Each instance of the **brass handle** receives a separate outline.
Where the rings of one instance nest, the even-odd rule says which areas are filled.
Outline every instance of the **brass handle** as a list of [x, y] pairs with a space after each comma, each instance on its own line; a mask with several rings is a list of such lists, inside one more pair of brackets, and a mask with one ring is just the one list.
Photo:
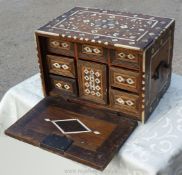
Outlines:
[[155, 70], [154, 75], [153, 73], [152, 79], [156, 80], [160, 78], [160, 75], [163, 68], [168, 69], [169, 69], [169, 65], [164, 61], [161, 61]]

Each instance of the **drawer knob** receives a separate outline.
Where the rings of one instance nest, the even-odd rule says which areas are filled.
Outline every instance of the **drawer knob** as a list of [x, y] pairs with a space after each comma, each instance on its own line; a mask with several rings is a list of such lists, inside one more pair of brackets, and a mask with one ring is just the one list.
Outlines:
[[56, 83], [56, 87], [61, 88], [62, 88], [62, 84], [60, 83]]
[[101, 52], [98, 48], [95, 48], [94, 47], [93, 52], [97, 54], [101, 53]]
[[69, 46], [68, 43], [64, 42], [62, 44], [61, 42], [61, 46], [64, 48], [67, 48]]
[[132, 60], [136, 57], [134, 55], [130, 54], [126, 57], [128, 57], [128, 59]]
[[67, 90], [71, 89], [70, 88], [70, 86], [66, 84], [65, 83], [64, 88]]
[[57, 41], [52, 41], [51, 44], [52, 47], [59, 47], [60, 45], [61, 44]]
[[127, 77], [126, 82], [131, 85], [134, 84], [134, 80], [130, 78], [128, 78]]
[[87, 46], [88, 47], [84, 47], [84, 50], [89, 53], [92, 53], [92, 49], [91, 48]]
[[122, 52], [117, 55], [121, 58], [125, 58], [126, 57], [125, 53]]
[[124, 105], [125, 103], [125, 101], [120, 97], [115, 100], [120, 104]]
[[125, 79], [121, 76], [117, 76], [116, 79], [119, 83], [120, 81], [120, 83], [125, 81]]
[[63, 63], [62, 68], [65, 70], [69, 69], [69, 66], [65, 64], [64, 65]]
[[52, 65], [56, 68], [61, 68], [60, 64], [59, 63], [55, 63]]
[[126, 103], [128, 106], [133, 106], [134, 104], [131, 100], [127, 100]]

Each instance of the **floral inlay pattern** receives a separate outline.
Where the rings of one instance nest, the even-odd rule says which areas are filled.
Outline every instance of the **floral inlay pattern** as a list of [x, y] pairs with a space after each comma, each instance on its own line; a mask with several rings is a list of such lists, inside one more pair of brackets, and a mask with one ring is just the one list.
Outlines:
[[133, 41], [137, 41], [141, 39], [146, 33], [148, 28], [154, 27], [157, 22], [156, 20], [150, 19], [145, 19], [134, 17], [129, 17], [121, 15], [105, 14], [97, 12], [87, 11], [77, 11], [77, 13], [67, 18], [67, 20], [62, 21], [58, 23], [53, 27], [56, 28], [60, 28], [66, 30], [73, 30], [78, 32], [82, 31], [82, 33], [88, 33], [96, 35], [103, 35], [107, 37], [112, 37], [114, 42], [118, 40], [116, 39], [121, 39]]
[[113, 11], [109, 10], [95, 9], [79, 7], [76, 7], [71, 10], [55, 19], [43, 27], [38, 30], [38, 32], [49, 33], [53, 35], [60, 36], [64, 38], [74, 39], [76, 40], [85, 41], [107, 45], [111, 45], [117, 47], [123, 47], [123, 46], [138, 50], [145, 48], [148, 44], [160, 36], [166, 29], [174, 20], [169, 18], [156, 17], [147, 15], [130, 13], [129, 12]]

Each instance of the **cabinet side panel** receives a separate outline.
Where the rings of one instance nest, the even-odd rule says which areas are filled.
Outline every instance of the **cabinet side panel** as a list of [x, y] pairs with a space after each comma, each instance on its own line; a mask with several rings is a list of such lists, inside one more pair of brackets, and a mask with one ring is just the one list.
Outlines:
[[44, 96], [48, 96], [49, 86], [50, 83], [48, 77], [47, 79], [48, 75], [48, 69], [46, 63], [46, 43], [45, 45], [46, 41], [46, 38], [42, 36], [40, 36], [36, 33], [35, 33], [37, 48], [37, 54], [39, 66], [41, 76], [42, 88]]
[[146, 53], [146, 70], [145, 79], [146, 83], [145, 102], [145, 114], [144, 121], [146, 121], [150, 115], [154, 110], [157, 106], [160, 100], [165, 93], [169, 86], [171, 81], [172, 65], [173, 50], [174, 30], [175, 23], [173, 22], [166, 31], [159, 36], [147, 50]]

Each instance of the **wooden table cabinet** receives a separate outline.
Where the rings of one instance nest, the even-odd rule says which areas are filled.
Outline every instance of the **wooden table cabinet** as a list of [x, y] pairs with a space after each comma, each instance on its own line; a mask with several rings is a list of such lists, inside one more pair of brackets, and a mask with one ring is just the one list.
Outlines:
[[[29, 113], [20, 121], [5, 132], [9, 135], [57, 153], [101, 170], [108, 164], [112, 157], [137, 125], [137, 121], [145, 122], [156, 107], [165, 92], [169, 86], [171, 78], [173, 47], [174, 31], [175, 23], [173, 19], [124, 12], [76, 7], [35, 31], [42, 83], [45, 99], [41, 102]], [[65, 127], [70, 132], [71, 128], [84, 129], [84, 124], [87, 129], [84, 133], [71, 134], [64, 131]], [[24, 121], [27, 125], [28, 131], [24, 132], [20, 129]], [[41, 120], [51, 121], [55, 127], [49, 125]], [[64, 125], [61, 126], [56, 123], [59, 120], [64, 120]], [[34, 134], [29, 137], [29, 130]], [[27, 119], [34, 118], [34, 122]], [[29, 141], [31, 136], [34, 141]], [[36, 121], [35, 114], [38, 116]], [[71, 123], [70, 120], [76, 120]], [[83, 127], [80, 127], [80, 122]]]

